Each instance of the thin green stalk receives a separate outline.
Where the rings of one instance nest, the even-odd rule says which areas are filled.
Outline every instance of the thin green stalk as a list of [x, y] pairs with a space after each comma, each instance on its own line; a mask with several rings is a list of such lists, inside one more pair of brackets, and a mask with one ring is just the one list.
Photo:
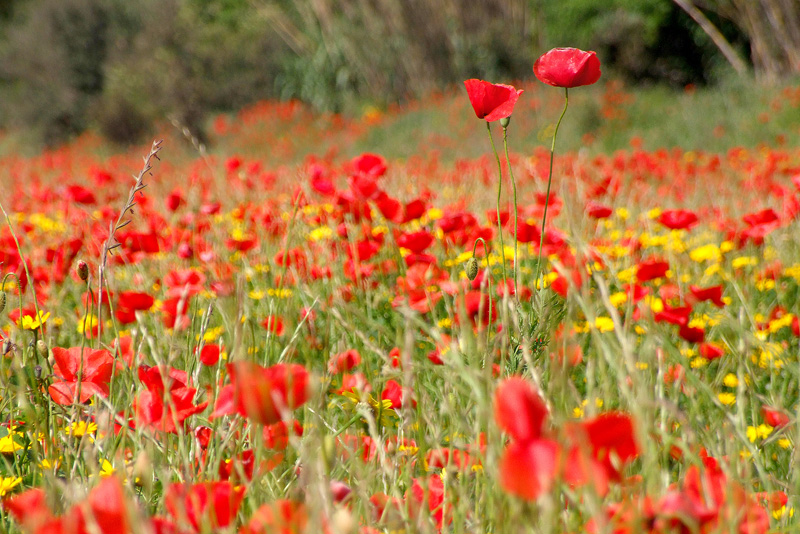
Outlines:
[[[543, 279], [540, 284], [539, 278], [541, 271], [541, 263], [543, 243], [544, 243], [545, 229], [552, 179], [555, 147], [555, 143], [560, 125], [566, 112], [568, 105], [568, 88], [565, 88], [565, 104], [555, 128], [551, 146], [550, 157], [548, 181], [546, 192], [545, 206], [543, 216], [541, 231], [539, 248], [537, 260], [537, 267], [535, 280], [535, 284], [539, 284], [539, 290], [543, 289]], [[543, 299], [540, 302], [543, 308]]]
[[[492, 317], [493, 304], [491, 292], [491, 283], [492, 279], [491, 275], [491, 271], [489, 267], [489, 249], [485, 240], [479, 237], [474, 242], [472, 255], [474, 259], [477, 248], [478, 242], [482, 243], [487, 266], [487, 274], [488, 278], [487, 285], [489, 300], [489, 317]], [[489, 337], [491, 330], [487, 330], [487, 344], [488, 346]], [[483, 287], [483, 283], [481, 283], [481, 288]]]
[[496, 203], [497, 213], [498, 231], [500, 242], [501, 260], [502, 264], [503, 282], [504, 284], [507, 278], [505, 264], [504, 248], [502, 232], [502, 226], [500, 212], [500, 202], [502, 187], [502, 169], [500, 159], [496, 149], [491, 130], [490, 122], [486, 121], [487, 129], [493, 152], [495, 156], [498, 168], [498, 174], [499, 178], [498, 185], [497, 201]]
[[514, 289], [515, 300], [519, 303], [519, 298], [518, 289], [519, 285], [518, 280], [519, 280], [518, 247], [518, 214], [517, 191], [515, 180], [510, 160], [507, 139], [507, 126], [503, 126], [503, 140], [508, 170], [512, 185], [513, 193], [514, 217]]

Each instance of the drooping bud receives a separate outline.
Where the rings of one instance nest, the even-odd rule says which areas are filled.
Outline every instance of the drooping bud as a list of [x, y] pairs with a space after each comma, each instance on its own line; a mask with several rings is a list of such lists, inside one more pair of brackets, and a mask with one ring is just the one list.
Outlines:
[[471, 257], [466, 263], [465, 268], [466, 273], [469, 280], [473, 282], [477, 276], [479, 268], [477, 259], [475, 257]]
[[7, 299], [6, 294], [4, 291], [0, 291], [0, 314], [4, 311], [6, 304]]
[[38, 354], [42, 357], [46, 357], [48, 354], [48, 347], [45, 341], [41, 339], [39, 339], [36, 344], [36, 349]]
[[77, 264], [76, 270], [79, 277], [82, 281], [87, 282], [89, 275], [89, 268], [87, 263], [83, 260], [79, 260]]

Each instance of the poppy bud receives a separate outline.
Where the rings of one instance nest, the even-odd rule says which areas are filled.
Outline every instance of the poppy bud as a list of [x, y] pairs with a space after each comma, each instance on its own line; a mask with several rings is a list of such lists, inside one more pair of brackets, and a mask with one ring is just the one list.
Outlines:
[[468, 279], [472, 282], [477, 276], [479, 267], [478, 266], [478, 262], [476, 258], [472, 257], [466, 262], [465, 269]]
[[84, 261], [80, 259], [77, 264], [76, 270], [78, 275], [81, 280], [85, 282], [88, 280], [89, 272], [88, 264]]
[[37, 380], [41, 380], [43, 372], [43, 369], [41, 365], [36, 365], [34, 368], [34, 375]]
[[46, 357], [48, 354], [48, 348], [46, 343], [41, 339], [39, 339], [36, 344], [36, 349], [38, 354], [42, 357]]
[[510, 116], [499, 119], [500, 124], [504, 129], [507, 128], [510, 122], [511, 117]]
[[7, 299], [6, 294], [4, 291], [0, 291], [0, 314], [5, 308]]

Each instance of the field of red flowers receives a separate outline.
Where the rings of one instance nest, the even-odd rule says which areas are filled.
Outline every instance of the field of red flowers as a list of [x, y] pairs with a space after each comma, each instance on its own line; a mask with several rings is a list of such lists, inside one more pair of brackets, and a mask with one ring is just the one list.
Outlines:
[[[198, 143], [188, 151], [180, 134], [166, 133], [163, 142], [118, 153], [91, 135], [32, 157], [6, 155], [0, 160], [0, 532], [81, 533], [747, 533], [792, 532], [800, 484], [796, 444], [800, 384], [800, 149], [772, 143], [724, 152], [631, 148], [611, 154], [564, 150], [550, 161], [556, 122], [535, 126], [548, 134], [540, 145], [502, 150], [506, 124], [509, 139], [531, 129], [527, 112], [546, 103], [562, 107], [565, 90], [541, 85], [519, 93], [511, 87], [470, 80], [455, 100], [436, 96], [431, 104], [450, 111], [453, 131], [490, 128], [499, 158], [485, 138], [485, 155], [440, 161], [438, 149], [399, 160], [371, 152], [348, 156], [363, 136], [392, 115], [318, 117], [298, 103], [264, 103], [214, 122], [215, 151]], [[580, 86], [594, 83], [591, 63], [572, 75], [538, 62], [537, 77], [579, 96]], [[458, 153], [456, 137], [417, 141]], [[625, 112], [625, 98], [609, 98], [608, 121]]]

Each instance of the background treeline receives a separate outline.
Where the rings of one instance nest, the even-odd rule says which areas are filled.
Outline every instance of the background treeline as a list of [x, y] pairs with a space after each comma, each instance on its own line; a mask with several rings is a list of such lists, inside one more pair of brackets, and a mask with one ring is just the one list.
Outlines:
[[231, 110], [264, 98], [298, 98], [324, 110], [343, 111], [368, 102], [379, 106], [403, 101], [472, 77], [507, 81], [528, 78], [536, 56], [554, 46], [575, 46], [598, 51], [607, 70], [637, 83], [713, 83], [732, 68], [769, 80], [800, 71], [800, 2], [794, 0], [526, 0], [76, 0], [4, 0], [0, 2], [0, 128], [14, 127], [36, 132], [44, 144], [56, 144], [89, 127], [96, 127], [111, 139], [122, 143], [138, 140], [159, 120], [172, 120], [201, 138], [208, 112]]

